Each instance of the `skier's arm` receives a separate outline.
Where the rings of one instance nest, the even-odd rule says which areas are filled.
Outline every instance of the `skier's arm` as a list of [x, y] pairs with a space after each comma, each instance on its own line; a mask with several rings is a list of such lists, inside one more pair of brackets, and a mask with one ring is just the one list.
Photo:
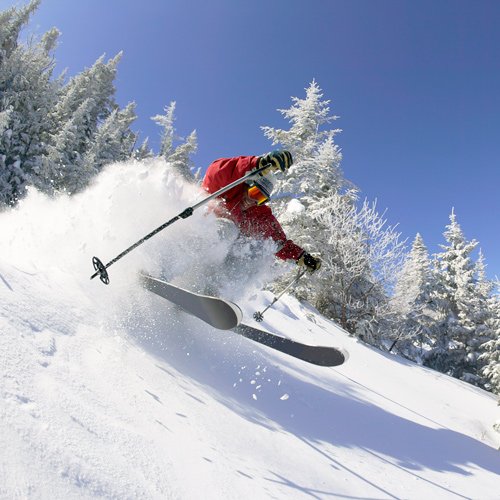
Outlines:
[[272, 213], [269, 207], [263, 205], [252, 207], [243, 213], [238, 211], [233, 211], [233, 218], [240, 230], [244, 235], [258, 239], [273, 239], [278, 245], [277, 257], [283, 260], [288, 260], [297, 261], [304, 252], [304, 250], [287, 238], [281, 226]]

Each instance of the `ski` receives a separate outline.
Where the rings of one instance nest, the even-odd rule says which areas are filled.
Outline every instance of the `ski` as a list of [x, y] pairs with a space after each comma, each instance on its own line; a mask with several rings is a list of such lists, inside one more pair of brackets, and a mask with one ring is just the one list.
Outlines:
[[240, 324], [231, 330], [240, 335], [291, 356], [316, 365], [325, 366], [339, 366], [346, 362], [349, 357], [348, 352], [343, 349], [339, 348], [323, 346], [308, 345], [267, 332], [245, 324]]
[[220, 298], [203, 295], [189, 291], [148, 275], [141, 274], [140, 278], [143, 286], [148, 290], [170, 301], [189, 313], [217, 329], [230, 330], [251, 340], [301, 360], [321, 366], [338, 366], [346, 362], [349, 356], [345, 350], [333, 347], [310, 345], [296, 341], [241, 323], [243, 316], [241, 309], [234, 303]]
[[187, 312], [197, 317], [212, 326], [218, 329], [227, 330], [232, 329], [238, 326], [242, 320], [243, 315], [241, 309], [235, 304], [226, 300], [214, 297], [203, 295], [189, 291], [148, 275], [140, 275], [142, 285], [148, 290], [174, 303]]

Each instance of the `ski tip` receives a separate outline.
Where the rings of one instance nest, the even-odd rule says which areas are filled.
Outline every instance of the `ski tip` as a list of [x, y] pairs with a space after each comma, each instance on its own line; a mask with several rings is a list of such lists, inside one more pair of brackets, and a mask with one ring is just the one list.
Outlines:
[[342, 347], [339, 347], [338, 349], [339, 353], [340, 351], [344, 358], [344, 360], [342, 364], [346, 363], [349, 359], [350, 356], [348, 351]]

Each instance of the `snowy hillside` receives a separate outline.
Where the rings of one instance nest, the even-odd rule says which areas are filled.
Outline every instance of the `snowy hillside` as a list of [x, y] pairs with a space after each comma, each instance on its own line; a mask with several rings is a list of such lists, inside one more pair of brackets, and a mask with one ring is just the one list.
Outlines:
[[120, 165], [109, 168], [88, 191], [76, 197], [50, 200], [34, 192], [14, 210], [0, 214], [0, 356], [1, 360], [0, 445], [0, 499], [218, 499], [465, 499], [490, 500], [500, 499], [500, 434], [492, 429], [500, 414], [496, 397], [464, 383], [365, 346], [308, 307], [286, 296], [266, 313], [262, 328], [308, 343], [343, 346], [351, 353], [348, 363], [335, 369], [314, 366], [283, 355], [229, 332], [214, 330], [137, 285], [136, 272], [143, 269], [193, 288], [212, 284], [215, 278], [222, 295], [239, 303], [249, 323], [255, 310], [263, 310], [274, 296], [259, 289], [274, 270], [272, 248], [257, 249], [258, 259], [251, 260], [252, 249], [246, 247], [248, 265], [242, 269], [239, 283], [217, 271], [228, 249], [219, 239], [213, 218], [200, 211], [162, 232], [110, 268], [110, 286], [89, 279], [93, 254], [105, 262], [198, 199], [197, 188], [185, 185], [158, 162], [147, 165]]

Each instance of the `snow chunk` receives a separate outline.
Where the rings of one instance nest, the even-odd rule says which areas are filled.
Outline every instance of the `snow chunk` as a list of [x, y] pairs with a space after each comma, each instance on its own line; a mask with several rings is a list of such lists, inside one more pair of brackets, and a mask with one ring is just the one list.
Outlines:
[[297, 198], [293, 198], [288, 204], [287, 209], [287, 213], [293, 214], [297, 214], [305, 212], [305, 207]]

